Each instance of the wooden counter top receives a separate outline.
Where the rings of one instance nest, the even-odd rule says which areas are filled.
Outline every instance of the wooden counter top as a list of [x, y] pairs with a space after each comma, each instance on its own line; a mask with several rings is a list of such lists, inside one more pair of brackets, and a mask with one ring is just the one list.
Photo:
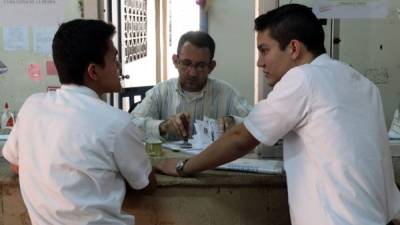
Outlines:
[[[243, 172], [239, 172], [219, 170], [209, 170], [191, 177], [184, 178], [176, 177], [172, 177], [160, 174], [156, 174], [159, 186], [177, 186], [181, 185], [186, 186], [246, 186], [279, 185], [286, 185], [285, 176], [283, 175], [276, 175], [262, 174]], [[10, 170], [8, 162], [2, 157], [0, 157], [0, 183], [7, 183], [14, 184], [18, 183], [18, 177]], [[165, 158], [184, 158], [189, 156], [182, 154], [173, 152], [166, 150], [164, 157], [152, 158], [152, 162], [154, 163]], [[393, 158], [393, 163], [396, 183], [400, 187], [400, 157]]]
[[[156, 175], [159, 186], [230, 186], [250, 186], [273, 185], [286, 185], [286, 183], [284, 175], [273, 175], [242, 172], [227, 171], [221, 170], [209, 170], [192, 177], [183, 178], [179, 177], [173, 177], [160, 174]], [[18, 177], [10, 170], [8, 162], [2, 157], [0, 157], [0, 184], [18, 184]], [[152, 158], [152, 162], [155, 163], [160, 160], [166, 158], [185, 158], [187, 155], [176, 153], [166, 151], [166, 157]]]

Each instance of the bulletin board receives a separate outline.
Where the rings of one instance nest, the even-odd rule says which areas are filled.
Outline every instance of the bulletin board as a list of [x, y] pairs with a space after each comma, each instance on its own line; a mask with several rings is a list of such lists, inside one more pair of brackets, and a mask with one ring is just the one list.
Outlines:
[[0, 112], [7, 101], [12, 111], [17, 112], [27, 98], [34, 93], [50, 91], [57, 89], [60, 85], [57, 73], [52, 58], [51, 49], [51, 45], [54, 34], [60, 23], [73, 19], [82, 17], [83, 11], [83, 5], [82, 1], [74, 0], [18, 1], [6, 0], [8, 1], [0, 1], [0, 60], [8, 67], [8, 71], [0, 76]]

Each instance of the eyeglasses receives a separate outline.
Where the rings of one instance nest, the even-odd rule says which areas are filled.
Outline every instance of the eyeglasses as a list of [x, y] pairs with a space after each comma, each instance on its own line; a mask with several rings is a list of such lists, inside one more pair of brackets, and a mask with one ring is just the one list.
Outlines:
[[190, 66], [194, 68], [196, 72], [202, 72], [206, 71], [209, 67], [210, 63], [200, 62], [196, 64], [191, 64], [193, 63], [189, 60], [179, 60], [179, 62], [178, 63], [182, 70], [188, 70]]

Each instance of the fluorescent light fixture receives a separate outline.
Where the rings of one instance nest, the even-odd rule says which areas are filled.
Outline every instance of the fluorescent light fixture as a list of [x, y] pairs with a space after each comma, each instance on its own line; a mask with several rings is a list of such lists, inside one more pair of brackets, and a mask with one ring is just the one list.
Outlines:
[[8, 70], [7, 66], [0, 60], [0, 74], [6, 73]]

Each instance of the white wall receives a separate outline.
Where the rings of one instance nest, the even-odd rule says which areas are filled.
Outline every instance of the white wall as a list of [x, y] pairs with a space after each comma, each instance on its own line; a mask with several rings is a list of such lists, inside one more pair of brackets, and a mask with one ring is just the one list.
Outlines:
[[214, 39], [216, 43], [216, 52], [215, 57], [217, 64], [216, 68], [210, 76], [219, 79], [227, 81], [232, 85], [247, 99], [251, 105], [254, 101], [254, 88], [255, 52], [254, 32], [253, 27], [255, 15], [255, 0], [231, 0], [227, 1], [223, 0], [213, 0], [210, 8], [208, 12], [208, 31]]
[[[3, 32], [4, 34], [4, 24], [0, 20], [0, 58], [8, 67], [8, 71], [4, 74], [0, 75], [0, 111], [3, 111], [4, 101], [8, 102], [12, 111], [18, 111], [24, 102], [31, 94], [39, 92], [46, 92], [48, 86], [60, 86], [58, 76], [48, 76], [46, 72], [46, 60], [52, 60], [51, 54], [37, 53], [33, 51], [33, 29], [41, 26], [25, 26], [28, 30], [28, 38], [29, 46], [28, 50], [6, 51], [4, 48]], [[81, 10], [78, 1], [68, 1], [65, 5], [65, 21], [81, 17]], [[41, 73], [43, 76], [43, 80], [37, 81], [31, 81], [28, 76], [27, 71], [28, 64], [39, 64], [41, 69]], [[8, 18], [11, 20], [14, 18]]]
[[399, 58], [400, 46], [398, 42], [400, 38], [400, 18], [397, 10], [400, 9], [400, 0], [392, 0], [388, 2], [389, 10], [389, 15], [384, 19], [342, 19], [340, 22], [340, 37], [341, 41], [339, 45], [339, 59], [349, 64], [377, 85], [381, 94], [387, 125], [390, 126], [396, 108], [400, 107], [400, 62]]

